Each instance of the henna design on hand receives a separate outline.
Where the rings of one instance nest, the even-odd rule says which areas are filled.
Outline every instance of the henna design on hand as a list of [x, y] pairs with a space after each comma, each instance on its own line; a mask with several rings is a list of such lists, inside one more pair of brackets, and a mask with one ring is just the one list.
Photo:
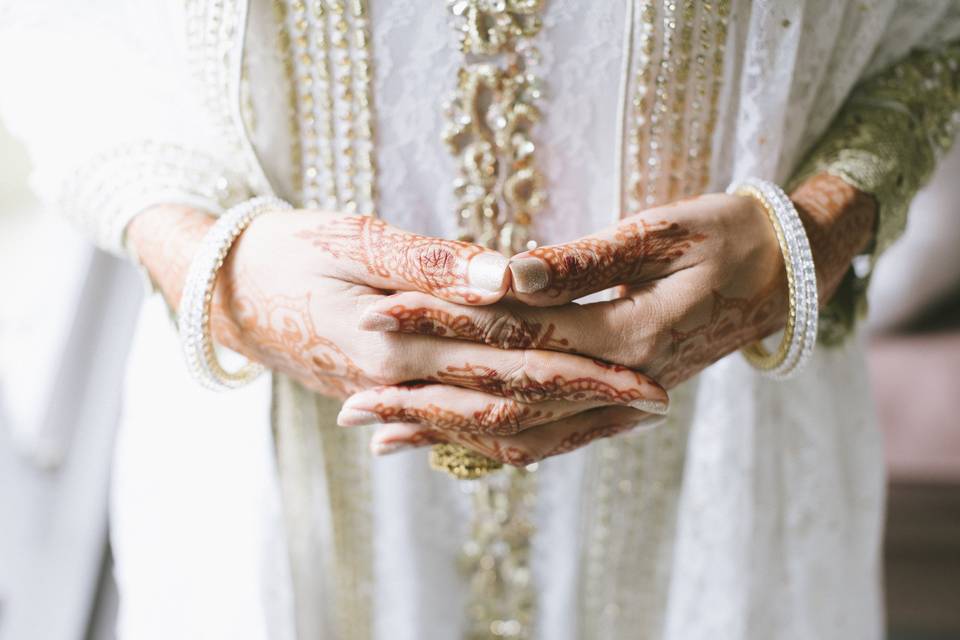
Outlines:
[[[589, 376], [578, 377], [571, 379], [561, 375], [556, 375], [545, 381], [532, 380], [525, 377], [519, 380], [507, 380], [495, 370], [485, 366], [467, 364], [461, 367], [449, 366], [446, 370], [437, 372], [431, 380], [439, 382], [503, 397], [510, 398], [526, 403], [535, 403], [550, 399], [558, 399], [576, 402], [598, 402], [606, 404], [627, 404], [643, 400], [647, 397], [637, 388], [619, 389], [608, 383]], [[641, 376], [637, 378], [644, 387], [648, 384]]]
[[523, 430], [524, 426], [532, 421], [545, 422], [553, 418], [553, 412], [536, 409], [529, 405], [521, 405], [510, 402], [491, 402], [482, 409], [467, 415], [431, 404], [420, 407], [399, 407], [391, 405], [377, 404], [371, 410], [384, 423], [412, 423], [421, 424], [430, 428], [445, 431], [506, 436], [514, 435]]
[[402, 333], [413, 333], [461, 339], [489, 345], [504, 349], [532, 348], [559, 351], [571, 351], [568, 340], [555, 337], [556, 325], [552, 323], [545, 326], [541, 323], [533, 322], [504, 313], [490, 327], [484, 328], [466, 314], [454, 314], [440, 309], [424, 307], [410, 308], [403, 305], [396, 305], [384, 312], [399, 322], [398, 331]]
[[636, 425], [633, 423], [615, 423], [613, 424], [605, 424], [581, 431], [577, 431], [565, 438], [555, 446], [544, 453], [541, 458], [542, 459], [571, 452], [575, 450], [583, 447], [598, 439], [607, 438], [632, 430]]
[[524, 255], [539, 258], [548, 264], [551, 272], [550, 282], [544, 292], [556, 298], [565, 292], [592, 292], [635, 281], [644, 275], [650, 264], [669, 264], [682, 258], [694, 245], [706, 239], [705, 234], [692, 232], [679, 223], [664, 221], [654, 223], [638, 220], [621, 223], [617, 228], [613, 238], [589, 237], [565, 244], [535, 249]]
[[709, 317], [699, 325], [687, 330], [681, 330], [674, 327], [669, 330], [670, 339], [669, 354], [654, 373], [663, 386], [669, 389], [686, 380], [723, 357], [763, 336], [768, 335], [783, 326], [787, 304], [786, 299], [786, 286], [778, 278], [751, 298], [727, 297], [713, 290]]
[[307, 240], [334, 258], [352, 261], [361, 265], [369, 274], [384, 279], [400, 279], [410, 284], [412, 289], [432, 293], [443, 293], [470, 303], [477, 303], [481, 297], [469, 290], [467, 264], [473, 258], [487, 251], [481, 247], [472, 244], [417, 235], [398, 230], [379, 219], [363, 216], [351, 216], [334, 219], [313, 230], [305, 230], [297, 233], [297, 237]]
[[337, 344], [317, 331], [311, 312], [311, 293], [296, 297], [264, 295], [242, 272], [222, 288], [222, 300], [216, 300], [210, 327], [220, 341], [272, 368], [277, 369], [295, 377], [309, 387], [327, 396], [343, 398], [372, 385], [373, 381], [363, 371]]

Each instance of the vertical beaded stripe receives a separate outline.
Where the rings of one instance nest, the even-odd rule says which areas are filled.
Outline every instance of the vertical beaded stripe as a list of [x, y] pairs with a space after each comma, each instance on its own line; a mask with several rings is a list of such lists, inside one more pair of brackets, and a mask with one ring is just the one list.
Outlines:
[[730, 0], [699, 2], [692, 0], [639, 0], [638, 56], [631, 87], [631, 115], [627, 127], [627, 153], [623, 161], [627, 178], [624, 197], [628, 213], [699, 193], [708, 186], [713, 134], [717, 124], [718, 104], [722, 84]]

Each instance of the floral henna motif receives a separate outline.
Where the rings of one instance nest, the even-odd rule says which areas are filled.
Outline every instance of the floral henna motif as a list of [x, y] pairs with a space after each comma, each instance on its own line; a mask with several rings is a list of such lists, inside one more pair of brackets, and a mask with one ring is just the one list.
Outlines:
[[589, 376], [572, 378], [556, 375], [545, 381], [525, 379], [518, 382], [506, 380], [494, 369], [485, 366], [468, 364], [462, 367], [449, 366], [445, 371], [438, 372], [432, 379], [434, 381], [514, 399], [527, 403], [533, 403], [551, 399], [559, 399], [577, 402], [599, 402], [609, 404], [628, 404], [645, 398], [639, 389], [619, 389], [608, 383]]
[[634, 428], [635, 424], [629, 423], [627, 424], [612, 424], [593, 427], [584, 431], [577, 431], [565, 438], [555, 446], [543, 454], [542, 458], [546, 458], [571, 452], [589, 444], [595, 440], [614, 436], [630, 430]]
[[684, 256], [694, 244], [707, 239], [703, 233], [693, 233], [678, 223], [664, 221], [653, 223], [641, 220], [622, 223], [618, 228], [613, 239], [590, 237], [566, 244], [534, 249], [527, 255], [539, 258], [548, 264], [552, 272], [551, 285], [544, 290], [547, 294], [556, 297], [567, 291], [581, 292], [602, 290], [619, 284], [630, 283], [642, 275], [649, 264], [668, 264]]
[[[251, 349], [242, 345], [252, 345], [256, 353], [251, 355], [264, 364], [294, 376], [315, 390], [329, 396], [344, 398], [371, 385], [372, 381], [352, 359], [334, 342], [318, 333], [310, 313], [311, 297], [309, 293], [301, 297], [265, 296], [240, 273], [235, 281], [226, 287], [223, 304], [230, 313], [214, 313], [211, 322], [212, 329], [222, 342], [242, 351]], [[238, 282], [243, 284], [245, 295], [238, 294]]]
[[307, 240], [333, 257], [359, 263], [372, 275], [385, 279], [400, 278], [411, 284], [414, 289], [432, 293], [442, 292], [472, 303], [478, 302], [480, 297], [469, 289], [466, 266], [472, 258], [485, 251], [481, 247], [461, 242], [416, 235], [394, 229], [381, 220], [364, 216], [352, 216], [333, 220], [317, 229], [298, 232], [297, 237]]
[[530, 406], [522, 406], [512, 403], [494, 403], [489, 404], [481, 410], [466, 415], [431, 404], [420, 407], [401, 407], [378, 404], [371, 409], [383, 423], [417, 423], [437, 430], [506, 436], [514, 435], [524, 429], [524, 425], [536, 420], [542, 422], [549, 421], [553, 416], [553, 412], [537, 410]]
[[785, 305], [785, 287], [778, 279], [752, 298], [727, 297], [714, 290], [709, 320], [689, 330], [670, 328], [670, 340], [669, 355], [660, 370], [653, 373], [664, 387], [671, 388], [694, 375], [714, 362], [762, 336], [770, 334], [783, 324], [783, 309]]
[[541, 323], [527, 321], [505, 313], [488, 328], [482, 327], [468, 315], [451, 313], [438, 309], [426, 307], [416, 308], [409, 308], [402, 305], [396, 305], [384, 312], [399, 321], [399, 332], [456, 338], [489, 345], [505, 349], [531, 348], [561, 351], [571, 351], [568, 340], [555, 337], [556, 327], [553, 323], [545, 326]]

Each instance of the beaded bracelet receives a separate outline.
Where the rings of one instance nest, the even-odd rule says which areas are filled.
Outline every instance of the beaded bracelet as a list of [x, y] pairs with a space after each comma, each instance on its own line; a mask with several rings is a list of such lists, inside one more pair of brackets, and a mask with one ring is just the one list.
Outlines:
[[222, 367], [216, 355], [210, 329], [210, 312], [216, 278], [233, 244], [254, 218], [268, 211], [287, 210], [293, 208], [287, 203], [275, 197], [257, 197], [228, 209], [207, 232], [199, 249], [190, 264], [179, 306], [178, 327], [181, 344], [190, 374], [199, 383], [209, 389], [217, 391], [241, 387], [251, 382], [263, 372], [263, 366], [249, 361], [237, 371], [229, 372]]
[[807, 235], [795, 207], [783, 190], [773, 183], [755, 178], [750, 178], [740, 183], [732, 185], [727, 189], [727, 193], [752, 197], [761, 204], [775, 230], [786, 268], [789, 292], [789, 313], [779, 348], [772, 354], [758, 341], [742, 349], [742, 353], [749, 363], [771, 377], [779, 379], [789, 378], [805, 366], [812, 354], [816, 341], [818, 326], [819, 307], [815, 267]]

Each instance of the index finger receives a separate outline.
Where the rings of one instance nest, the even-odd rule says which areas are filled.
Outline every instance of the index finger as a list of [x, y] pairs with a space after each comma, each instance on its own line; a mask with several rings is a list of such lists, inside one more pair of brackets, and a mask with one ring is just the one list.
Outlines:
[[398, 229], [381, 220], [366, 216], [335, 217], [317, 227], [301, 230], [297, 235], [334, 258], [341, 277], [350, 281], [392, 291], [420, 291], [448, 300], [468, 304], [489, 304], [500, 300], [509, 288], [508, 261], [501, 254], [474, 244], [419, 235]]

